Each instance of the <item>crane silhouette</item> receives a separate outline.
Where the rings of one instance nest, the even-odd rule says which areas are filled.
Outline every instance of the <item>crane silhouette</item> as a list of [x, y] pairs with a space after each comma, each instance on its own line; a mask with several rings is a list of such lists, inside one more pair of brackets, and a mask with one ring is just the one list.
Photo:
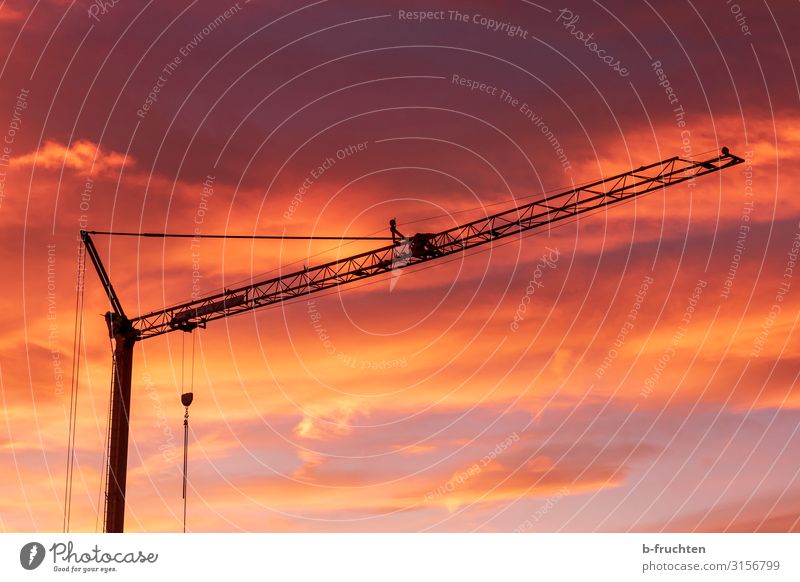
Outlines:
[[104, 522], [104, 532], [123, 532], [124, 526], [128, 445], [134, 345], [140, 341], [175, 331], [190, 332], [197, 328], [205, 328], [209, 322], [387, 273], [397, 269], [404, 269], [572, 218], [585, 213], [622, 203], [631, 199], [740, 164], [743, 160], [723, 147], [719, 155], [697, 161], [676, 156], [549, 196], [436, 233], [418, 233], [407, 238], [399, 232], [394, 218], [390, 222], [391, 244], [376, 249], [239, 287], [130, 318], [125, 313], [91, 237], [97, 231], [80, 231], [80, 238], [102, 284], [111, 306], [105, 317], [109, 333], [114, 342], [113, 369]]

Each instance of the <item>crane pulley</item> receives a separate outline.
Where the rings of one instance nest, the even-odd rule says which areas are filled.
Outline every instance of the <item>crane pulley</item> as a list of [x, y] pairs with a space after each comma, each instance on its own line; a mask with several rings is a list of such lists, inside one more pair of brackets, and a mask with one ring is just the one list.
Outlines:
[[81, 239], [97, 272], [113, 310], [105, 315], [110, 335], [115, 341], [111, 419], [104, 528], [105, 532], [123, 532], [133, 350], [136, 342], [174, 331], [189, 332], [212, 321], [386, 273], [394, 269], [410, 267], [549, 225], [589, 212], [624, 202], [634, 198], [743, 163], [742, 159], [723, 147], [719, 155], [698, 161], [674, 157], [571, 189], [436, 233], [419, 233], [405, 238], [398, 230], [393, 219], [390, 224], [392, 244], [369, 251], [210, 295], [203, 298], [160, 309], [129, 319], [125, 314], [88, 231], [81, 231]]

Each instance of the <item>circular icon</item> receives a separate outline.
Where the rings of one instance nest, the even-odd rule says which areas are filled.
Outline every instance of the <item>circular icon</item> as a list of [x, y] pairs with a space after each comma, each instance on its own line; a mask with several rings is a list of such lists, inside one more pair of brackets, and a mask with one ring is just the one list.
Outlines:
[[20, 552], [20, 562], [23, 568], [27, 570], [32, 570], [41, 565], [45, 557], [45, 549], [43, 545], [37, 542], [30, 542], [23, 546]]

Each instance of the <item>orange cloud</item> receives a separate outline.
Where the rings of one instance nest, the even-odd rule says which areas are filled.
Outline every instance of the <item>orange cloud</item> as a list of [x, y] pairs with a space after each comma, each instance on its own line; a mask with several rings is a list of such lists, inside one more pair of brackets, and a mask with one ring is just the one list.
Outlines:
[[67, 146], [57, 141], [48, 139], [43, 146], [32, 152], [12, 159], [12, 165], [21, 167], [34, 166], [51, 170], [62, 168], [69, 169], [83, 175], [101, 174], [120, 170], [125, 167], [133, 166], [136, 162], [133, 158], [121, 153], [104, 149], [100, 145], [84, 139], [78, 140]]

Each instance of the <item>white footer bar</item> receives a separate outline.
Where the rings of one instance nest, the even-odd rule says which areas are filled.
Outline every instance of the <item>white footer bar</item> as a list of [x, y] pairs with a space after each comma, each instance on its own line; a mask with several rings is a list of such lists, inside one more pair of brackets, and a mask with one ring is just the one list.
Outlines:
[[264, 580], [389, 581], [418, 582], [424, 581], [589, 580], [750, 580], [769, 581], [800, 580], [800, 536], [793, 534], [530, 534], [132, 534], [118, 535], [84, 534], [0, 534], [0, 580], [146, 580], [187, 579], [232, 581], [245, 576]]

